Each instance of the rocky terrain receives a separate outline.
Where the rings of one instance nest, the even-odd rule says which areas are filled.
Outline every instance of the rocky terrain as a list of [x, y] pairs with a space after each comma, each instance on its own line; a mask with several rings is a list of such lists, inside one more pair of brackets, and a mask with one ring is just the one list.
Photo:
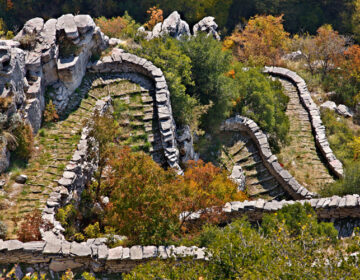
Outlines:
[[[52, 224], [53, 228], [41, 231], [43, 241], [24, 243], [17, 240], [0, 241], [0, 264], [22, 262], [37, 269], [60, 271], [79, 268], [113, 273], [130, 271], [135, 265], [158, 256], [162, 258], [189, 256], [197, 260], [206, 260], [205, 248], [190, 247], [140, 246], [107, 248], [104, 239], [99, 238], [80, 243], [66, 241], [63, 235], [65, 230], [55, 216], [58, 209], [73, 200], [79, 200], [86, 183], [90, 181], [98, 163], [88, 159], [87, 149], [89, 145], [88, 128], [84, 123], [97, 111], [103, 113], [117, 102], [125, 107], [122, 122], [130, 133], [121, 139], [133, 148], [142, 149], [150, 154], [156, 162], [165, 167], [173, 168], [180, 175], [184, 172], [179, 164], [199, 157], [194, 150], [192, 134], [189, 127], [177, 130], [172, 111], [169, 88], [163, 72], [146, 59], [130, 54], [116, 46], [118, 41], [103, 34], [89, 15], [67, 15], [45, 21], [39, 17], [29, 20], [13, 40], [0, 40], [0, 97], [9, 99], [7, 106], [0, 109], [0, 122], [6, 122], [16, 116], [30, 124], [34, 132], [36, 152], [20, 176], [13, 178], [8, 175], [2, 183], [5, 206], [0, 212], [12, 231], [15, 226], [11, 221], [13, 217], [21, 217], [37, 208], [42, 209], [42, 218]], [[338, 221], [345, 218], [359, 218], [360, 201], [358, 195], [342, 197], [317, 198], [319, 187], [343, 176], [343, 166], [333, 153], [327, 140], [319, 109], [310, 96], [305, 81], [294, 72], [284, 68], [268, 67], [263, 72], [279, 79], [290, 99], [287, 111], [292, 126], [290, 132], [301, 139], [301, 143], [294, 141], [277, 156], [272, 153], [267, 136], [253, 120], [240, 116], [231, 117], [222, 124], [221, 129], [224, 138], [221, 157], [222, 163], [231, 173], [240, 190], [246, 189], [251, 201], [226, 203], [223, 210], [228, 220], [247, 214], [253, 222], [260, 220], [263, 214], [276, 211], [289, 204], [309, 202], [321, 220]], [[204, 32], [218, 40], [217, 25], [212, 17], [206, 17], [194, 26], [192, 35], [188, 24], [175, 12], [150, 31], [140, 28], [137, 33], [142, 33], [149, 40], [161, 36], [169, 35], [179, 39], [184, 36], [194, 36], [200, 32]], [[52, 99], [61, 120], [50, 127], [42, 127], [42, 118], [47, 98]], [[4, 143], [0, 147], [0, 172], [5, 174], [10, 162], [10, 155]], [[325, 105], [346, 116], [350, 113], [346, 108], [332, 104]], [[344, 236], [350, 235], [354, 228], [354, 223], [345, 225]], [[193, 213], [188, 219], [195, 223], [201, 213], [201, 208], [198, 213]]]

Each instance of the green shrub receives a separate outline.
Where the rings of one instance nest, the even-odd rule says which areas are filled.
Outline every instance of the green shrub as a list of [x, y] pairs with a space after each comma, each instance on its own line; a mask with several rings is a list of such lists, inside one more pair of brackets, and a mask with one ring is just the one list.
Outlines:
[[[244, 219], [237, 220], [223, 228], [215, 227], [206, 227], [202, 237], [196, 245], [207, 246], [209, 259], [206, 263], [185, 259], [181, 262], [167, 261], [157, 261], [138, 266], [129, 274], [125, 276], [125, 280], [144, 279], [266, 279], [339, 279], [345, 274], [351, 279], [356, 279], [359, 275], [356, 262], [344, 259], [340, 251], [335, 250], [337, 243], [336, 239], [337, 233], [332, 223], [318, 223], [315, 213], [309, 205], [294, 204], [286, 207], [274, 214], [264, 214], [262, 225], [256, 226], [252, 225]], [[328, 249], [329, 249], [336, 253], [329, 253]]]
[[0, 239], [5, 239], [7, 234], [7, 226], [2, 222], [0, 222]]
[[14, 158], [20, 159], [26, 161], [30, 158], [34, 148], [34, 139], [32, 127], [27, 123], [19, 122], [14, 128], [10, 128], [12, 133], [16, 139], [17, 143], [16, 148], [13, 154]]
[[335, 195], [343, 196], [349, 194], [360, 194], [360, 161], [354, 161], [352, 162], [347, 162], [345, 169], [345, 174], [344, 178], [339, 180], [335, 182], [329, 186], [322, 188], [320, 194], [324, 197]]

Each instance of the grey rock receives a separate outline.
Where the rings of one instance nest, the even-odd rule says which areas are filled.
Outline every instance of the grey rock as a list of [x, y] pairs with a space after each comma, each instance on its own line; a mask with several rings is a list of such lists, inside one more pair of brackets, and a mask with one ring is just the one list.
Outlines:
[[108, 255], [107, 259], [108, 261], [113, 260], [118, 260], [122, 259], [123, 253], [123, 247], [121, 246], [117, 247], [116, 247], [108, 250]]
[[330, 101], [326, 101], [326, 102], [320, 105], [320, 109], [328, 109], [332, 111], [335, 111], [337, 108], [336, 104], [334, 103], [336, 102]]
[[131, 260], [139, 260], [143, 258], [142, 246], [135, 245], [137, 246], [132, 246], [130, 249], [130, 256]]
[[8, 251], [12, 251], [19, 250], [23, 248], [23, 243], [18, 240], [8, 240], [4, 242], [4, 247], [7, 248]]
[[91, 250], [89, 246], [86, 246], [86, 244], [81, 244], [76, 242], [72, 242], [71, 245], [70, 254], [80, 257], [84, 257], [92, 255], [91, 254]]
[[213, 36], [216, 40], [220, 40], [220, 37], [217, 31], [218, 26], [215, 21], [215, 18], [210, 16], [204, 18], [194, 25], [193, 30], [194, 36], [195, 36], [200, 32], [204, 32], [208, 34], [209, 35]]
[[28, 177], [26, 175], [22, 174], [20, 175], [15, 178], [15, 182], [20, 184], [24, 184], [27, 180]]
[[350, 108], [345, 105], [341, 104], [342, 105], [338, 105], [336, 109], [336, 112], [341, 115], [347, 118], [352, 117], [353, 117], [354, 114], [353, 113], [350, 109]]

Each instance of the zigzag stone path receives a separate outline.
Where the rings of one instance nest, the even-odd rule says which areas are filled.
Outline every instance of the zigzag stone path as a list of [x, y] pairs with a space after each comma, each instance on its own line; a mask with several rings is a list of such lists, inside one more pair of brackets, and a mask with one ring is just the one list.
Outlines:
[[335, 181], [329, 173], [329, 169], [325, 166], [322, 155], [317, 150], [315, 143], [315, 139], [312, 132], [311, 122], [308, 113], [300, 101], [296, 87], [290, 82], [283, 79], [279, 79], [284, 89], [285, 94], [290, 98], [287, 108], [286, 113], [290, 121], [290, 128], [289, 135], [291, 138], [290, 142], [283, 147], [278, 155], [286, 169], [304, 186], [310, 190], [316, 192], [322, 187]]
[[[78, 94], [74, 95], [71, 104], [78, 104], [72, 108], [68, 108], [71, 112], [66, 119], [45, 126], [35, 138], [35, 143], [36, 151], [30, 160], [27, 166], [21, 173], [28, 176], [28, 180], [24, 185], [18, 184], [11, 180], [4, 189], [8, 191], [5, 195], [7, 207], [1, 210], [0, 212], [7, 224], [11, 237], [16, 227], [16, 223], [20, 222], [25, 214], [44, 207], [50, 193], [56, 188], [66, 166], [71, 158], [79, 143], [81, 131], [84, 125], [84, 122], [90, 118], [97, 100], [110, 94], [115, 98], [121, 98], [128, 102], [130, 107], [140, 106], [141, 111], [136, 110], [141, 113], [134, 117], [139, 119], [131, 124], [143, 128], [145, 136], [152, 145], [150, 151], [157, 162], [163, 165], [165, 161], [162, 149], [156, 148], [159, 144], [159, 132], [155, 129], [157, 122], [154, 122], [153, 98], [150, 91], [152, 86], [147, 80], [139, 75], [133, 74], [113, 75], [102, 75], [106, 83], [100, 75], [89, 75], [84, 77], [83, 82], [78, 91]], [[141, 102], [134, 104], [130, 104], [130, 96], [133, 94], [140, 94]], [[142, 82], [143, 87], [129, 81], [131, 79]], [[89, 90], [93, 85], [93, 89]]]
[[254, 198], [263, 198], [267, 200], [277, 199], [280, 200], [285, 197], [289, 197], [273, 175], [269, 171], [264, 164], [262, 158], [256, 145], [252, 139], [247, 133], [241, 132], [222, 132], [222, 140], [229, 139], [226, 143], [222, 141], [222, 147], [221, 160], [223, 163], [224, 167], [231, 171], [235, 165], [241, 167], [245, 174], [246, 179], [245, 182], [245, 189], [249, 197]]

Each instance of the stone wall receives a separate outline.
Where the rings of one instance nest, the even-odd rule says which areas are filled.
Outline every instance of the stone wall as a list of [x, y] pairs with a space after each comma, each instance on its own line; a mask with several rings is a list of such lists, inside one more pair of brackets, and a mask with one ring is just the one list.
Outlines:
[[[248, 216], [250, 221], [257, 221], [261, 220], [264, 213], [273, 213], [283, 208], [284, 206], [296, 203], [300, 203], [302, 204], [309, 203], [316, 213], [319, 219], [324, 220], [333, 220], [347, 218], [360, 218], [360, 196], [356, 194], [354, 195], [347, 195], [343, 197], [335, 196], [324, 198], [316, 198], [294, 201], [285, 201], [287, 200], [279, 201], [266, 201], [262, 199], [252, 201], [236, 202], [238, 201], [226, 203], [223, 209], [228, 221], [246, 215]], [[188, 216], [186, 220], [195, 222], [199, 219], [201, 211]]]
[[92, 73], [105, 73], [114, 72], [112, 73], [120, 72], [131, 73], [133, 72], [145, 75], [154, 81], [157, 112], [158, 116], [161, 139], [167, 161], [169, 166], [177, 170], [180, 175], [182, 171], [178, 163], [179, 161], [179, 153], [176, 141], [176, 126], [173, 118], [169, 91], [167, 85], [163, 72], [149, 61], [132, 54], [126, 53], [122, 49], [114, 48], [109, 56], [106, 56], [95, 62], [89, 62], [88, 67], [88, 71]]
[[296, 73], [285, 68], [277, 67], [265, 67], [264, 72], [271, 75], [284, 77], [294, 83], [297, 88], [299, 95], [301, 101], [308, 113], [310, 117], [312, 127], [315, 138], [316, 145], [319, 150], [324, 157], [329, 168], [336, 176], [340, 178], [344, 176], [343, 166], [341, 162], [337, 159], [331, 149], [327, 139], [324, 125], [322, 123], [320, 111], [316, 104], [312, 99], [310, 93], [307, 88], [305, 81], [298, 75]]
[[[65, 239], [62, 233], [65, 231], [60, 222], [55, 219], [57, 209], [70, 202], [72, 199], [79, 200], [84, 187], [91, 180], [93, 173], [97, 167], [97, 163], [90, 160], [87, 156], [88, 142], [93, 140], [88, 138], [88, 128], [84, 127], [81, 133], [81, 139], [78, 144], [77, 148], [68, 164], [66, 166], [62, 177], [58, 182], [58, 187], [50, 194], [45, 207], [42, 213], [43, 220], [48, 222], [54, 227], [47, 231], [41, 230], [43, 240], [52, 241], [57, 239], [61, 240]], [[94, 109], [98, 111], [101, 114], [106, 111], [111, 105], [111, 97], [106, 97], [103, 99], [97, 101]]]
[[269, 171], [276, 179], [288, 194], [295, 199], [311, 198], [316, 196], [316, 194], [311, 192], [297, 182], [296, 180], [289, 172], [282, 168], [278, 161], [276, 156], [272, 154], [268, 141], [267, 137], [261, 130], [257, 124], [252, 120], [248, 118], [240, 116], [236, 116], [226, 120], [221, 126], [221, 130], [226, 131], [244, 131], [250, 136], [257, 146], [259, 153], [264, 164]]
[[17, 240], [0, 241], [0, 264], [20, 264], [29, 265], [39, 271], [65, 271], [68, 269], [109, 273], [117, 273], [128, 272], [137, 265], [158, 258], [164, 259], [189, 257], [198, 261], [207, 260], [205, 248], [191, 247], [179, 246], [181, 247], [169, 246], [133, 246], [129, 248], [123, 247], [108, 248], [105, 244], [103, 238], [90, 239], [83, 243], [71, 242], [58, 240], [50, 241], [39, 241], [23, 243]]

